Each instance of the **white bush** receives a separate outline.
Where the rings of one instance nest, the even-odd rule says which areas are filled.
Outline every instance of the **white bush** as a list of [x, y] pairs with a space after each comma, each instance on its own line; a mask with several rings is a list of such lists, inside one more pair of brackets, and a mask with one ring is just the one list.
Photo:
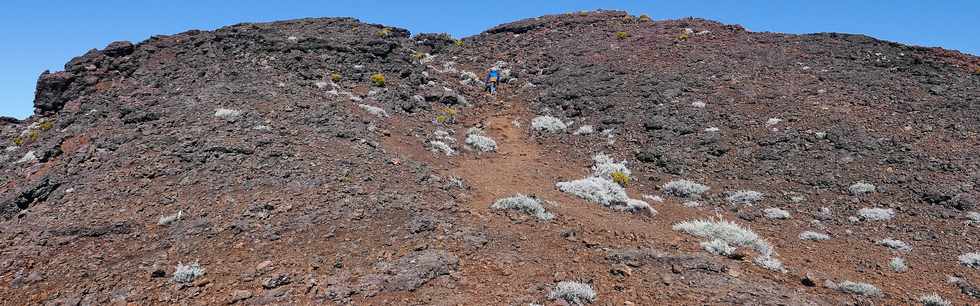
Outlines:
[[431, 151], [436, 152], [442, 152], [447, 156], [451, 156], [456, 155], [456, 151], [448, 144], [442, 141], [437, 140], [435, 141], [430, 141], [429, 144], [431, 148]]
[[976, 252], [967, 253], [962, 255], [958, 257], [959, 262], [963, 265], [974, 268], [980, 268], [980, 253]]
[[653, 208], [646, 202], [641, 200], [633, 199], [627, 199], [626, 205], [622, 206], [614, 206], [613, 208], [624, 211], [636, 213], [646, 214], [650, 216], [653, 216], [657, 214], [657, 211]]
[[225, 120], [231, 122], [235, 121], [241, 116], [241, 112], [237, 110], [222, 108], [220, 108], [215, 110], [214, 116]]
[[706, 191], [710, 190], [710, 187], [687, 180], [675, 180], [667, 183], [662, 186], [666, 194], [682, 197], [687, 197], [696, 198]]
[[387, 112], [384, 109], [377, 107], [365, 104], [359, 104], [358, 106], [362, 109], [371, 114], [378, 117], [384, 118], [389, 116]]
[[966, 216], [968, 220], [965, 222], [969, 225], [975, 225], [980, 226], [980, 213], [976, 212], [967, 212]]
[[870, 284], [858, 282], [854, 282], [845, 280], [839, 284], [830, 283], [828, 287], [834, 288], [839, 291], [846, 293], [859, 295], [866, 296], [880, 296], [882, 292], [878, 288]]
[[593, 156], [593, 167], [592, 165], [593, 176], [610, 180], [612, 180], [612, 174], [616, 172], [620, 172], [624, 174], [628, 177], [630, 177], [632, 173], [626, 166], [627, 161], [618, 162], [618, 163], [608, 156], [602, 153], [599, 153]]
[[802, 240], [818, 241], [823, 240], [828, 240], [832, 238], [828, 235], [811, 231], [805, 231], [801, 233], [800, 232], [799, 238]]
[[766, 126], [770, 126], [775, 125], [783, 121], [783, 119], [777, 118], [769, 118], [766, 123]]
[[901, 273], [907, 271], [908, 269], [904, 259], [899, 257], [893, 257], [889, 262], [889, 266], [891, 267], [893, 271]]
[[594, 133], [594, 127], [591, 125], [585, 125], [580, 127], [572, 134], [575, 135], [585, 135]]
[[702, 206], [701, 205], [701, 203], [696, 201], [686, 201], [682, 203], [682, 206], [690, 208], [694, 208]]
[[758, 256], [754, 258], [753, 262], [757, 265], [772, 271], [785, 272], [782, 262], [778, 259], [771, 256]]
[[890, 248], [894, 250], [905, 252], [911, 251], [912, 247], [903, 241], [889, 238], [878, 240], [877, 244], [885, 246]]
[[731, 193], [727, 198], [728, 202], [733, 205], [751, 204], [762, 199], [763, 195], [761, 192], [754, 191], [750, 190], [740, 190]]
[[895, 214], [894, 210], [889, 208], [863, 208], [858, 211], [858, 214], [862, 219], [867, 220], [879, 221], [888, 220], [894, 218]]
[[857, 182], [849, 186], [848, 190], [851, 195], [861, 195], [874, 192], [876, 191], [876, 187], [869, 183], [861, 181], [862, 182]]
[[31, 150], [26, 153], [22, 158], [14, 162], [15, 164], [28, 163], [33, 163], [37, 161], [38, 161], [38, 157], [36, 155], [35, 151]]
[[567, 127], [567, 125], [559, 119], [551, 116], [539, 116], [532, 119], [531, 125], [534, 130], [551, 132], [552, 133], [560, 132], [564, 131]]
[[931, 294], [922, 296], [917, 300], [924, 306], [952, 306], [952, 303], [944, 299], [936, 293]]
[[642, 195], [641, 197], [647, 200], [654, 202], [660, 203], [664, 201], [664, 199], [663, 198], [659, 196], [649, 195]]
[[183, 265], [182, 263], [178, 263], [172, 278], [172, 281], [178, 283], [188, 283], [193, 281], [197, 278], [204, 275], [206, 271], [196, 262], [189, 265]]
[[681, 222], [673, 225], [672, 230], [681, 231], [694, 236], [711, 240], [719, 240], [727, 243], [730, 245], [738, 247], [743, 246], [754, 246], [760, 237], [754, 232], [735, 223], [721, 219], [715, 220], [694, 220]]
[[554, 218], [553, 214], [545, 210], [540, 200], [520, 194], [514, 195], [516, 196], [499, 199], [493, 203], [490, 208], [502, 210], [507, 209], [520, 211], [533, 216], [541, 220], [550, 220]]
[[549, 299], [562, 300], [570, 305], [582, 305], [586, 303], [592, 303], [596, 301], [597, 295], [591, 285], [579, 282], [571, 281], [561, 281], [551, 291], [549, 295]]
[[627, 203], [628, 197], [623, 187], [613, 181], [601, 178], [592, 177], [582, 179], [573, 181], [556, 183], [556, 186], [560, 191], [574, 195], [592, 202], [599, 203], [605, 206], [620, 205]]
[[790, 213], [782, 209], [776, 208], [768, 208], [764, 209], [765, 216], [770, 219], [787, 219], [791, 218], [791, 217]]
[[691, 104], [691, 105], [696, 108], [704, 108], [706, 105], [706, 103], [702, 101], [696, 101]]
[[727, 257], [733, 255], [737, 248], [733, 247], [723, 240], [717, 239], [706, 241], [700, 243], [701, 247], [706, 251], [713, 254]]
[[497, 143], [492, 139], [488, 137], [480, 135], [474, 134], [469, 134], [465, 140], [465, 144], [472, 148], [473, 148], [482, 152], [493, 152], [497, 150]]
[[170, 215], [160, 217], [158, 221], [158, 225], [169, 225], [179, 220], [182, 216], [182, 211], [178, 211], [177, 213]]

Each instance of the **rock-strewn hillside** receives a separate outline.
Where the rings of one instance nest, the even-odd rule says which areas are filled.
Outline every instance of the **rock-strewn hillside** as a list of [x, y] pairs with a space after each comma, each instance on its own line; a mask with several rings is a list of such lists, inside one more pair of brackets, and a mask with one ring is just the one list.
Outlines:
[[[980, 207], [980, 149], [980, 59], [955, 52], [894, 44], [859, 35], [754, 33], [737, 26], [696, 19], [654, 21], [620, 12], [603, 11], [539, 17], [505, 24], [459, 41], [441, 34], [419, 34], [345, 18], [308, 19], [236, 26], [153, 37], [141, 43], [118, 42], [71, 60], [62, 71], [40, 75], [34, 116], [25, 121], [0, 120], [0, 136], [9, 143], [0, 154], [0, 298], [14, 304], [357, 304], [514, 305], [594, 302], [601, 305], [712, 304], [818, 305], [855, 303], [912, 304], [931, 293], [961, 305], [980, 301]], [[501, 68], [504, 83], [496, 96], [483, 93], [482, 76], [493, 66]]]

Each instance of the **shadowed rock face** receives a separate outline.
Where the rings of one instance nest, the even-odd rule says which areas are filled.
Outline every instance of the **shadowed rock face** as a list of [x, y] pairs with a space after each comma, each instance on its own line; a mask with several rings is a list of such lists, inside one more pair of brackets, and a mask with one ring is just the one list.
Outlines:
[[[214, 304], [218, 303], [497, 304], [546, 303], [551, 286], [566, 279], [591, 285], [602, 304], [758, 304], [813, 305], [867, 302], [910, 304], [916, 299], [906, 293], [935, 292], [961, 304], [976, 301], [966, 288], [980, 276], [954, 259], [970, 251], [976, 227], [963, 221], [980, 195], [980, 166], [975, 158], [980, 120], [978, 58], [946, 50], [905, 46], [858, 35], [753, 33], [738, 26], [697, 19], [651, 21], [614, 10], [546, 16], [504, 24], [459, 41], [442, 34], [420, 34], [345, 18], [323, 18], [240, 25], [152, 38], [139, 43], [117, 42], [70, 60], [63, 71], [42, 73], [37, 86], [34, 116], [22, 122], [0, 118], [0, 187], [0, 297], [15, 304]], [[583, 177], [596, 153], [605, 153], [629, 167], [628, 196], [661, 195], [667, 200], [650, 203], [657, 215], [624, 213], [560, 193], [554, 184]], [[670, 230], [672, 223], [718, 215], [742, 223], [772, 244], [788, 273], [772, 272], [751, 264], [752, 250], [739, 249], [735, 260], [702, 252], [695, 238]], [[545, 221], [488, 209], [495, 199], [519, 193], [536, 196], [556, 218]], [[873, 242], [888, 237], [915, 245], [904, 257], [915, 274], [893, 274], [883, 259], [892, 255]], [[871, 283], [885, 292], [878, 298], [855, 297], [826, 288], [815, 279]], [[694, 204], [661, 191], [666, 182], [684, 179], [711, 187]], [[496, 143], [494, 152], [475, 152], [461, 147], [471, 126], [485, 131]], [[884, 221], [848, 221], [860, 208], [893, 208], [897, 217]], [[205, 272], [189, 283], [171, 283], [176, 265], [198, 263]], [[546, 115], [568, 125], [564, 132], [547, 133], [530, 128], [532, 118]], [[483, 92], [483, 78], [490, 67], [500, 68], [503, 82], [496, 97]], [[761, 192], [761, 200], [734, 205], [725, 196], [741, 189]], [[782, 221], [759, 218], [767, 208], [780, 208], [793, 217]], [[799, 241], [804, 229], [830, 234], [827, 241]], [[858, 195], [847, 192], [856, 181], [874, 184], [875, 191]], [[460, 154], [431, 153], [433, 139]], [[594, 133], [572, 134], [585, 124], [594, 127]], [[946, 275], [957, 275], [963, 281], [947, 285]]]

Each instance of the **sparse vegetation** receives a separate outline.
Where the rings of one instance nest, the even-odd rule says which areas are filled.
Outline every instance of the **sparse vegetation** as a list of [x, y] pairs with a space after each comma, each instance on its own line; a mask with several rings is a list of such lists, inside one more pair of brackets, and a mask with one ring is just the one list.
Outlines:
[[770, 219], [790, 219], [791, 217], [790, 213], [782, 209], [778, 208], [765, 208], [764, 211], [765, 216]]
[[939, 295], [935, 293], [930, 294], [922, 296], [917, 300], [924, 306], [952, 306], [952, 303], [944, 299]]
[[372, 75], [371, 74], [370, 79], [373, 85], [379, 87], [384, 87], [386, 83], [386, 79], [384, 74], [380, 73], [376, 73]]
[[645, 14], [644, 14], [640, 16], [639, 19], [640, 22], [650, 22], [652, 21], [651, 17]]
[[899, 257], [893, 257], [889, 262], [889, 266], [893, 271], [901, 273], [907, 271], [908, 269], [904, 259]]
[[741, 190], [730, 193], [727, 198], [728, 202], [733, 205], [738, 205], [751, 204], [758, 201], [762, 199], [763, 195], [761, 192], [754, 191], [750, 190]]
[[726, 241], [718, 239], [708, 241], [704, 241], [700, 243], [701, 247], [706, 251], [713, 254], [728, 257], [732, 256], [736, 252], [737, 248], [730, 246]]
[[848, 190], [851, 195], [861, 195], [876, 192], [876, 186], [872, 184], [866, 182], [860, 181], [862, 182], [857, 182], [849, 186]]
[[189, 265], [184, 265], [180, 263], [177, 265], [174, 273], [172, 279], [173, 282], [178, 283], [189, 283], [201, 276], [203, 276], [207, 271], [196, 262]]
[[626, 187], [628, 184], [630, 180], [630, 176], [627, 174], [621, 171], [616, 171], [611, 174], [612, 181], [620, 185], [621, 186]]
[[585, 135], [594, 133], [594, 127], [591, 125], [583, 125], [578, 128], [573, 134], [574, 135]]
[[12, 143], [16, 146], [20, 146], [24, 144], [25, 142], [23, 138], [19, 136], [16, 136], [12, 141]]
[[610, 206], [618, 204], [626, 204], [628, 197], [623, 187], [612, 181], [607, 179], [596, 177], [589, 177], [583, 179], [565, 182], [560, 182], [555, 185], [560, 191], [574, 195], [592, 202], [599, 203], [605, 206]]
[[683, 32], [679, 34], [678, 34], [676, 38], [679, 41], [687, 41], [689, 38], [690, 37], [688, 33], [687, 32]]
[[552, 132], [550, 133], [555, 133], [564, 131], [567, 127], [567, 125], [559, 119], [551, 116], [539, 116], [532, 119], [531, 125], [534, 130]]
[[336, 82], [340, 82], [342, 79], [342, 75], [338, 73], [332, 73], [330, 76], [330, 80], [336, 83]]
[[[626, 167], [626, 161], [618, 162], [615, 161], [610, 157], [603, 153], [599, 153], [592, 156], [593, 162], [592, 170], [593, 176], [616, 181], [614, 175], [615, 173], [619, 172], [622, 177], [624, 175], [627, 183], [632, 172]], [[625, 183], [620, 185], [625, 186]]]
[[172, 224], [177, 221], [182, 217], [182, 211], [178, 211], [177, 213], [170, 215], [160, 217], [158, 221], [158, 225], [168, 225]]
[[42, 120], [38, 126], [41, 131], [47, 131], [53, 128], [54, 126], [54, 122], [49, 120]]
[[561, 300], [570, 305], [582, 305], [595, 302], [597, 298], [597, 294], [590, 284], [573, 281], [561, 281], [551, 291], [548, 298], [555, 300]]
[[379, 117], [384, 118], [389, 116], [387, 112], [383, 109], [382, 108], [369, 105], [365, 104], [359, 104], [358, 107], [373, 115]]
[[662, 186], [663, 189], [666, 194], [687, 198], [699, 198], [701, 194], [711, 189], [710, 187], [687, 180], [675, 180], [667, 183]]
[[[735, 223], [728, 221], [719, 218], [715, 220], [694, 220], [681, 222], [673, 225], [671, 229], [709, 240], [708, 246], [714, 249], [725, 249], [723, 243], [733, 248], [745, 246], [753, 248], [759, 255], [752, 261], [757, 265], [773, 271], [785, 271], [780, 260], [774, 258], [775, 253], [771, 245], [749, 229]], [[706, 247], [702, 243], [702, 247]]]
[[437, 123], [442, 124], [451, 124], [456, 122], [456, 118], [458, 111], [451, 107], [446, 107], [441, 110], [441, 114], [437, 115], [435, 119]]
[[482, 152], [492, 152], [497, 150], [497, 143], [492, 139], [484, 135], [482, 130], [476, 128], [472, 128], [467, 132], [467, 136], [464, 141], [466, 145], [472, 148]]
[[454, 46], [459, 47], [463, 47], [465, 44], [464, 40], [458, 39], [454, 41]]
[[383, 38], [386, 38], [392, 35], [392, 31], [388, 28], [383, 28], [376, 32], [376, 36]]
[[533, 216], [540, 220], [548, 221], [554, 218], [554, 215], [546, 210], [538, 199], [521, 194], [514, 195], [516, 196], [499, 199], [492, 204], [490, 208], [501, 210], [507, 209], [520, 211]]
[[827, 240], [831, 239], [832, 238], [828, 235], [811, 231], [803, 231], [798, 237], [802, 240], [816, 241]]
[[875, 297], [881, 295], [881, 291], [876, 286], [866, 283], [858, 282], [854, 282], [846, 280], [838, 284], [830, 282], [827, 287], [836, 289], [837, 290], [846, 293], [858, 295]]
[[241, 112], [237, 110], [222, 108], [220, 108], [215, 111], [214, 116], [225, 120], [231, 122], [235, 121], [241, 116]]
[[886, 238], [878, 241], [877, 244], [885, 246], [897, 251], [906, 252], [911, 251], [912, 247], [903, 241], [890, 238]]
[[630, 34], [626, 32], [622, 31], [620, 31], [615, 33], [615, 37], [618, 39], [623, 40], [630, 37]]
[[884, 208], [863, 208], [858, 211], [858, 216], [865, 220], [879, 221], [890, 220], [894, 218], [895, 214], [894, 209]]
[[966, 253], [958, 257], [959, 262], [963, 265], [968, 267], [975, 268], [980, 268], [980, 252], [972, 252], [970, 253]]

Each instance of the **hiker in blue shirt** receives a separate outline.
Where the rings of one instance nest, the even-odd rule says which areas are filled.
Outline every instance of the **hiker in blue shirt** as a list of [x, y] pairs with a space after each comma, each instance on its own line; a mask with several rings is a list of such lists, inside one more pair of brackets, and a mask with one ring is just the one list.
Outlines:
[[499, 74], [497, 68], [491, 68], [491, 69], [486, 79], [486, 91], [490, 92], [491, 94], [495, 94], [497, 85], [499, 80]]

